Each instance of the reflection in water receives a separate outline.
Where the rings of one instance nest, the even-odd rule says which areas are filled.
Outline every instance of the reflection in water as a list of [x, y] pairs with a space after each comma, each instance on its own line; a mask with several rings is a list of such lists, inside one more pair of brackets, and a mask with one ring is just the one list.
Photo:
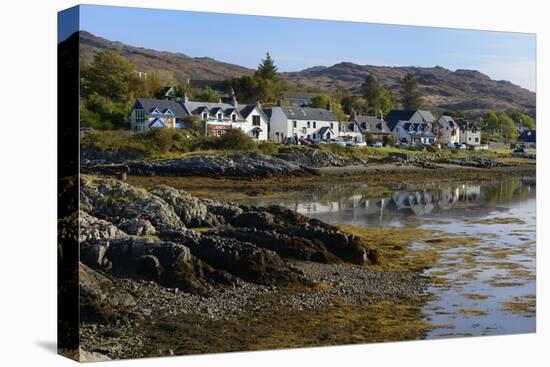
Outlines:
[[[426, 271], [426, 276], [436, 276], [445, 281], [431, 285], [428, 292], [436, 297], [425, 306], [424, 311], [429, 322], [439, 326], [428, 334], [428, 338], [436, 338], [471, 335], [492, 335], [531, 332], [535, 330], [534, 304], [536, 289], [536, 246], [536, 183], [534, 179], [518, 178], [502, 180], [437, 184], [426, 184], [422, 186], [403, 185], [396, 187], [372, 188], [363, 183], [343, 184], [286, 193], [284, 198], [266, 198], [246, 199], [247, 203], [255, 205], [281, 204], [313, 217], [332, 223], [374, 226], [416, 226], [420, 228], [454, 235], [457, 240], [449, 247], [443, 242], [426, 242], [419, 240], [413, 243], [414, 248], [434, 250], [442, 260]], [[519, 307], [523, 312], [508, 312], [505, 305]], [[408, 221], [413, 218], [422, 218], [422, 220]]]
[[363, 183], [343, 184], [324, 187], [317, 187], [307, 191], [300, 191], [282, 198], [254, 198], [245, 200], [246, 203], [257, 205], [281, 204], [307, 215], [332, 222], [342, 223], [342, 221], [354, 223], [385, 224], [410, 216], [433, 216], [446, 217], [460, 215], [482, 215], [495, 207], [500, 203], [521, 199], [535, 194], [535, 181], [531, 179], [510, 179], [501, 181], [495, 181], [429, 185], [421, 188], [415, 187], [393, 187], [385, 188], [381, 193], [380, 188], [371, 188]]

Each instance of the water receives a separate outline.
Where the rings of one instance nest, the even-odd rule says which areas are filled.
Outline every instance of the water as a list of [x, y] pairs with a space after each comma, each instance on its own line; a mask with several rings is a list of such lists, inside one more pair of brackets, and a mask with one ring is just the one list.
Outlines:
[[284, 196], [273, 198], [250, 198], [241, 202], [257, 205], [281, 204], [309, 216], [334, 224], [349, 224], [373, 227], [414, 226], [458, 239], [452, 246], [441, 243], [419, 240], [411, 245], [420, 249], [434, 249], [440, 256], [437, 266], [426, 271], [426, 276], [435, 276], [443, 280], [431, 286], [428, 291], [435, 296], [424, 306], [427, 321], [438, 327], [428, 334], [428, 338], [437, 338], [476, 335], [490, 335], [535, 332], [534, 302], [536, 289], [535, 275], [536, 233], [535, 179], [518, 178], [479, 182], [462, 182], [416, 185], [401, 185], [372, 188], [362, 182], [347, 184], [329, 185], [296, 191], [285, 192]]

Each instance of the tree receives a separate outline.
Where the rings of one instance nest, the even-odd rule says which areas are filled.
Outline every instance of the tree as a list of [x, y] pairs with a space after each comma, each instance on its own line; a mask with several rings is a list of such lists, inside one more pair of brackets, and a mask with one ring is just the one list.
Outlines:
[[261, 63], [253, 76], [244, 76], [233, 78], [226, 82], [226, 90], [232, 89], [238, 100], [247, 103], [253, 103], [257, 101], [272, 103], [281, 99], [282, 94], [286, 87], [286, 82], [277, 74], [277, 68], [268, 52], [266, 57]]
[[347, 119], [345, 113], [344, 113], [340, 104], [333, 100], [330, 96], [326, 95], [319, 95], [311, 98], [311, 102], [310, 107], [317, 108], [330, 108], [335, 115], [338, 121], [344, 121]]
[[388, 147], [392, 147], [396, 145], [397, 141], [396, 137], [394, 135], [390, 134], [383, 137], [383, 142], [384, 146]]
[[207, 86], [204, 90], [203, 92], [196, 96], [197, 100], [203, 102], [217, 102], [219, 101], [220, 97], [217, 92], [213, 90], [210, 86]]
[[423, 100], [421, 92], [419, 90], [417, 81], [415, 75], [409, 72], [400, 82], [401, 89], [400, 90], [401, 102], [404, 109], [410, 110], [414, 110], [418, 109], [422, 106]]
[[130, 62], [120, 55], [112, 51], [105, 51], [95, 55], [92, 64], [82, 70], [82, 92], [84, 97], [96, 94], [106, 97], [117, 103], [127, 103], [135, 97], [133, 93], [143, 91], [144, 83], [144, 79], [137, 77], [135, 66]]
[[484, 121], [485, 121], [485, 128], [492, 131], [499, 129], [499, 118], [496, 112], [492, 111], [490, 111], [486, 113]]
[[524, 128], [531, 130], [535, 130], [536, 129], [536, 125], [534, 120], [529, 116], [523, 113], [519, 113], [518, 115], [517, 113], [517, 119], [521, 124]]
[[372, 114], [377, 114], [380, 110], [384, 114], [388, 113], [393, 108], [394, 104], [393, 97], [390, 91], [386, 89], [379, 85], [376, 79], [372, 75], [368, 75], [362, 85], [361, 90], [363, 98], [367, 101], [367, 113]]
[[257, 69], [256, 74], [258, 77], [269, 80], [275, 79], [278, 75], [278, 69], [270, 55], [268, 51], [266, 54], [266, 58], [262, 60], [260, 64]]
[[367, 113], [368, 105], [366, 99], [360, 96], [346, 95], [342, 97], [340, 102], [344, 112], [350, 115], [354, 112], [359, 115], [363, 115]]
[[502, 132], [503, 137], [506, 143], [507, 143], [514, 140], [518, 137], [518, 133], [515, 125], [511, 117], [506, 114], [507, 113], [500, 113], [498, 116], [500, 128]]

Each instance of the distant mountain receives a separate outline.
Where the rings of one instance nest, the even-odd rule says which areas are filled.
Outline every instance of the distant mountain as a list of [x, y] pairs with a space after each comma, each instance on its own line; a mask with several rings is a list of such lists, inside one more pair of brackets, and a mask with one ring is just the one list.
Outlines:
[[[431, 67], [397, 67], [362, 65], [346, 62], [342, 62], [329, 67], [317, 66], [300, 71], [283, 73], [289, 84], [299, 90], [316, 90], [327, 93], [334, 92], [341, 88], [353, 93], [358, 93], [366, 76], [372, 73], [383, 86], [388, 88], [397, 96], [399, 88], [399, 81], [407, 72], [415, 74], [425, 98], [425, 108], [438, 111], [457, 110], [473, 117], [489, 110], [519, 110], [535, 116], [535, 93], [507, 81], [496, 81], [476, 70], [460, 70], [452, 71], [439, 66]], [[194, 79], [222, 80], [247, 74], [252, 74], [253, 70], [238, 65], [226, 63], [207, 57], [193, 57], [180, 53], [167, 52], [130, 46], [120, 42], [111, 41], [81, 30], [80, 35], [80, 45], [81, 59], [89, 63], [95, 53], [105, 50], [115, 51], [134, 63], [139, 71], [148, 71], [155, 69], [170, 71], [179, 82], [185, 82], [187, 78]]]
[[389, 88], [396, 96], [399, 89], [399, 80], [408, 73], [415, 74], [421, 90], [425, 97], [425, 107], [441, 111], [446, 110], [458, 110], [470, 115], [476, 115], [491, 110], [519, 110], [534, 115], [535, 111], [536, 97], [535, 93], [507, 81], [496, 81], [478, 71], [458, 69], [454, 72], [439, 66], [431, 67], [395, 67], [364, 65], [359, 65], [348, 62], [342, 62], [329, 67], [317, 66], [296, 72], [283, 73], [289, 84], [299, 89], [316, 89], [334, 92], [342, 88], [349, 91], [358, 93], [367, 75], [372, 74], [384, 87]]
[[253, 70], [237, 65], [226, 63], [207, 57], [202, 57], [194, 58], [181, 53], [166, 52], [138, 47], [130, 46], [120, 42], [108, 40], [94, 35], [88, 32], [80, 31], [80, 45], [81, 59], [86, 62], [90, 62], [95, 54], [102, 51], [109, 50], [117, 52], [135, 64], [138, 70], [147, 72], [153, 69], [166, 70], [172, 72], [177, 81], [184, 82], [187, 78], [194, 79], [223, 80], [228, 78], [245, 74], [251, 74]]

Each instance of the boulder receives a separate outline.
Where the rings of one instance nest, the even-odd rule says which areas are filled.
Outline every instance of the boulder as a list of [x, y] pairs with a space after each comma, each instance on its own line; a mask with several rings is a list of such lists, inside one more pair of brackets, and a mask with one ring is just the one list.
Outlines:
[[144, 235], [152, 235], [156, 234], [156, 229], [149, 220], [141, 218], [134, 218], [126, 219], [124, 218], [119, 222], [118, 227], [126, 233], [128, 234], [141, 236]]

